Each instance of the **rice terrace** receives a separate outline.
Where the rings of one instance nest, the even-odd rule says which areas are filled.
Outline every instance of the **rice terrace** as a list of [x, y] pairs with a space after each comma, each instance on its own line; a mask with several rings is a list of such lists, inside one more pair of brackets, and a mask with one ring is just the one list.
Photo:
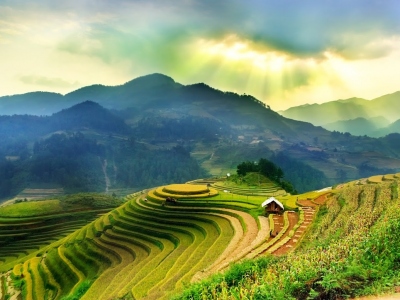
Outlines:
[[[113, 208], [112, 197], [82, 194], [63, 200], [35, 200], [4, 206], [0, 209], [0, 235], [2, 246], [0, 250], [0, 299], [265, 299], [336, 299], [390, 290], [398, 285], [397, 276], [398, 252], [389, 252], [398, 246], [399, 240], [391, 237], [398, 234], [399, 218], [398, 185], [400, 173], [358, 180], [327, 189], [291, 196], [266, 179], [262, 185], [249, 187], [224, 178], [202, 179], [185, 184], [172, 184], [127, 195], [118, 207]], [[79, 197], [90, 200], [96, 209], [67, 205], [76, 202]], [[273, 209], [280, 209], [278, 213], [268, 212], [267, 206], [262, 207], [266, 201], [276, 204]], [[16, 209], [27, 212], [18, 216], [12, 216]], [[43, 209], [32, 209], [33, 204]]]

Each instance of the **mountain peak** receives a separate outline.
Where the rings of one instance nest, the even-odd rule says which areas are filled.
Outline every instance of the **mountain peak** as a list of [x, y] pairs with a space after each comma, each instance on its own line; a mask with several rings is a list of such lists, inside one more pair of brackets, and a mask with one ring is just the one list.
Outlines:
[[64, 109], [59, 112], [54, 114], [55, 115], [66, 114], [73, 113], [84, 114], [88, 112], [89, 111], [97, 110], [98, 111], [102, 111], [106, 110], [106, 109], [96, 102], [89, 100], [85, 101], [77, 104], [70, 107], [71, 108]]
[[55, 119], [66, 128], [71, 129], [79, 129], [87, 127], [103, 131], [124, 132], [129, 132], [129, 128], [122, 119], [115, 115], [107, 109], [95, 102], [87, 100], [52, 115], [51, 117]]
[[138, 77], [130, 81], [126, 82], [123, 86], [138, 86], [136, 85], [145, 86], [155, 86], [169, 84], [176, 84], [176, 82], [170, 77], [160, 73], [155, 73], [147, 75]]

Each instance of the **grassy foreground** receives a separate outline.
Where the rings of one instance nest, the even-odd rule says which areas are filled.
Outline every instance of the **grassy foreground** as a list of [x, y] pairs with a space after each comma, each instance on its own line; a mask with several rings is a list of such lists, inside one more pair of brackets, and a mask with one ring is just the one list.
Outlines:
[[268, 256], [234, 265], [227, 272], [193, 285], [174, 299], [343, 299], [363, 295], [394, 292], [396, 286], [400, 286], [400, 211], [398, 195], [398, 179], [394, 178], [389, 181], [375, 181], [375, 183], [343, 186], [320, 208], [316, 219], [299, 249], [284, 256]]

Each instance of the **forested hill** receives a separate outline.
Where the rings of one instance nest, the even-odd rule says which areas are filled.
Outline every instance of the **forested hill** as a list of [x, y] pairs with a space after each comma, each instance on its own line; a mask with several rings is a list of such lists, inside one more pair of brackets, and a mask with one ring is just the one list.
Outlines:
[[97, 103], [90, 101], [86, 101], [67, 109], [65, 109], [51, 116], [51, 121], [53, 128], [68, 129], [66, 130], [77, 129], [76, 127], [88, 127], [96, 130], [100, 130], [106, 132], [110, 132], [124, 134], [128, 134], [131, 132], [131, 128], [124, 122], [125, 121]]
[[[35, 180], [40, 180], [41, 176], [32, 177], [29, 170], [35, 157], [33, 143], [45, 141], [54, 133], [67, 135], [65, 140], [78, 133], [102, 147], [97, 164], [93, 164], [92, 174], [99, 174], [86, 186], [97, 187], [105, 190], [109, 187], [153, 186], [159, 183], [178, 182], [204, 176], [223, 176], [235, 169], [237, 164], [245, 160], [253, 161], [260, 158], [275, 159], [298, 191], [317, 189], [352, 179], [365, 177], [381, 173], [394, 173], [400, 171], [400, 134], [392, 134], [382, 138], [355, 137], [347, 133], [331, 132], [307, 122], [300, 122], [283, 117], [252, 96], [220, 91], [202, 83], [183, 86], [163, 74], [154, 74], [137, 78], [119, 86], [94, 85], [81, 88], [66, 95], [34, 93], [0, 98], [0, 105], [3, 113], [12, 112], [34, 113], [47, 108], [47, 116], [16, 115], [0, 117], [0, 156], [5, 164], [13, 165], [6, 170], [20, 170], [17, 177], [11, 177], [4, 170], [2, 177], [19, 183], [10, 187], [26, 185], [19, 182], [31, 183]], [[129, 153], [121, 150], [129, 146], [132, 142], [136, 147], [130, 156], [135, 169], [128, 170], [122, 158]], [[174, 161], [178, 152], [187, 167]], [[139, 161], [147, 161], [158, 166], [152, 167]], [[52, 111], [61, 105], [64, 110]], [[45, 98], [37, 100], [42, 94]]]
[[[275, 112], [269, 109], [264, 103], [249, 95], [240, 95], [230, 92], [223, 92], [202, 83], [185, 86], [175, 82], [172, 78], [161, 74], [152, 74], [135, 79], [119, 86], [112, 86], [94, 85], [82, 88], [65, 95], [45, 93], [30, 93], [22, 95], [0, 97], [0, 105], [2, 109], [2, 114], [28, 114], [47, 115], [58, 112], [62, 108], [68, 108], [84, 101], [91, 100], [106, 108], [124, 112], [129, 111], [124, 117], [128, 119], [137, 117], [141, 118], [150, 113], [163, 111], [168, 114], [172, 111], [178, 114], [191, 115], [213, 118], [235, 126], [260, 126], [272, 128], [276, 134], [296, 138], [299, 134], [305, 138], [304, 131], [313, 132], [318, 135], [324, 134], [324, 130], [303, 122], [298, 122], [283, 118]], [[46, 97], [45, 101], [36, 101], [41, 94]]]
[[61, 111], [50, 116], [38, 116], [26, 115], [0, 116], [0, 137], [4, 145], [4, 141], [16, 141], [20, 139], [25, 140], [35, 139], [44, 135], [61, 130], [81, 130], [85, 128], [89, 128], [93, 130], [123, 134], [127, 134], [131, 132], [131, 128], [125, 124], [124, 120], [102, 107], [98, 104], [91, 101], [87, 101], [82, 103]]
[[181, 146], [157, 147], [136, 141], [133, 129], [127, 125], [123, 119], [96, 103], [87, 101], [49, 116], [42, 117], [25, 115], [5, 116], [0, 116], [0, 137], [2, 141], [0, 148], [0, 199], [5, 199], [16, 195], [27, 187], [62, 187], [66, 192], [99, 191], [105, 191], [111, 188], [125, 188], [136, 189], [174, 182], [182, 182], [206, 176], [206, 173], [190, 155], [189, 150]]

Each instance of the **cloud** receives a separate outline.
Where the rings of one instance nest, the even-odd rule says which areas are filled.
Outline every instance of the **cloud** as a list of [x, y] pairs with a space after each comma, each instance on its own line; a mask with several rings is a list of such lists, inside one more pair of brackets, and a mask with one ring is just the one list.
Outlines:
[[55, 88], [72, 88], [77, 87], [81, 84], [80, 83], [76, 81], [72, 82], [67, 81], [60, 78], [51, 78], [43, 76], [31, 75], [24, 75], [19, 77], [19, 81], [25, 84]]
[[[210, 38], [220, 38], [229, 34], [235, 34], [244, 39], [249, 39], [255, 42], [264, 43], [277, 50], [305, 57], [321, 57], [325, 51], [330, 50], [350, 59], [385, 56], [391, 51], [391, 47], [375, 46], [381, 41], [400, 34], [400, 7], [397, 0], [351, 0], [330, 0], [322, 1], [306, 0], [302, 1], [288, 0], [277, 1], [267, 0], [253, 0], [243, 1], [239, 0], [223, 1], [201, 0], [159, 0], [145, 1], [141, 0], [95, 1], [52, 1], [46, 0], [38, 2], [2, 0], [1, 20], [17, 15], [19, 24], [43, 23], [43, 19], [51, 20], [58, 27], [58, 20], [74, 19], [85, 25], [84, 30], [107, 33], [98, 26], [106, 26], [110, 29], [109, 34], [120, 31], [130, 35], [148, 33], [149, 43], [157, 35], [169, 35], [171, 31], [179, 32], [181, 39], [195, 35]], [[357, 55], [355, 49], [361, 49], [362, 55]], [[82, 34], [79, 30], [71, 35]], [[14, 27], [6, 30], [16, 30]], [[43, 25], [52, 26], [48, 23]]]
[[[222, 38], [230, 34], [234, 34], [240, 37], [295, 56], [321, 58], [327, 50], [334, 52], [348, 59], [373, 58], [384, 56], [392, 51], [390, 45], [379, 42], [393, 36], [399, 36], [400, 28], [400, 7], [395, 0], [380, 1], [370, 0], [367, 6], [364, 0], [348, 1], [344, 0], [316, 2], [311, 0], [299, 1], [288, 0], [278, 1], [253, 0], [245, 1], [233, 0], [228, 2], [196, 0], [177, 1], [167, 0], [139, 1], [119, 1], [111, 5], [103, 1], [88, 15], [92, 18], [92, 23], [88, 23], [88, 36], [81, 36], [82, 39], [101, 41], [104, 52], [99, 49], [87, 49], [85, 45], [81, 48], [73, 46], [75, 52], [98, 55], [105, 60], [112, 60], [113, 52], [124, 55], [123, 46], [131, 51], [140, 50], [143, 45], [149, 51], [147, 44], [174, 50], [180, 46], [173, 43], [190, 39], [194, 36], [208, 38]], [[95, 20], [92, 16], [106, 12], [117, 17], [107, 23]], [[87, 15], [90, 7], [84, 2], [73, 10], [79, 15]], [[65, 45], [72, 42], [67, 39], [60, 47], [60, 49], [72, 51]], [[71, 36], [72, 40], [77, 36]]]
[[[0, 0], [0, 44], [8, 44], [0, 49], [1, 56], [10, 73], [2, 73], [2, 80], [18, 80], [24, 90], [31, 85], [69, 88], [76, 84], [74, 80], [84, 83], [115, 82], [154, 72], [164, 73], [185, 84], [204, 82], [217, 88], [251, 94], [263, 100], [289, 95], [295, 91], [302, 91], [299, 95], [307, 101], [306, 93], [323, 84], [318, 96], [337, 88], [354, 95], [355, 89], [348, 91], [343, 79], [355, 82], [360, 76], [358, 66], [369, 66], [372, 61], [378, 62], [387, 58], [396, 62], [393, 56], [400, 48], [400, 7], [397, 0], [278, 0], [234, 0], [226, 1], [204, 0], [118, 0], [114, 1], [70, 0], [50, 1]], [[383, 69], [378, 63], [372, 68], [365, 67], [362, 71], [369, 74]], [[45, 76], [21, 75], [28, 68]], [[387, 63], [388, 69], [396, 63]]]

